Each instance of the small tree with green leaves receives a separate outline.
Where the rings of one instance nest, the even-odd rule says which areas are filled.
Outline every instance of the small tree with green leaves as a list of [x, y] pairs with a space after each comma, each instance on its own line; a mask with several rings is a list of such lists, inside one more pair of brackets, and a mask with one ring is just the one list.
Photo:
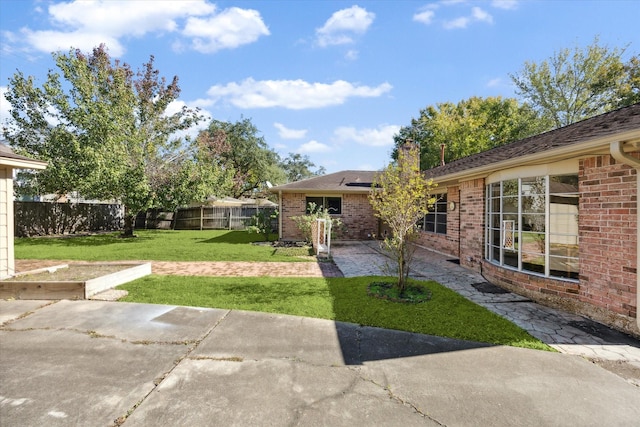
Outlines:
[[251, 217], [250, 224], [247, 228], [247, 231], [251, 234], [253, 233], [260, 234], [264, 237], [265, 241], [269, 241], [270, 236], [273, 232], [272, 221], [278, 218], [278, 210], [264, 209], [259, 211]]
[[419, 163], [419, 146], [408, 142], [399, 150], [397, 162], [389, 164], [374, 180], [372, 191], [369, 196], [369, 200], [377, 217], [384, 221], [391, 230], [391, 235], [386, 237], [382, 243], [383, 249], [390, 254], [391, 258], [397, 269], [397, 286], [399, 294], [403, 294], [407, 284], [414, 248], [412, 244], [417, 234], [416, 222], [425, 216], [435, 200], [430, 194], [435, 185], [432, 180], [428, 179], [420, 172]]

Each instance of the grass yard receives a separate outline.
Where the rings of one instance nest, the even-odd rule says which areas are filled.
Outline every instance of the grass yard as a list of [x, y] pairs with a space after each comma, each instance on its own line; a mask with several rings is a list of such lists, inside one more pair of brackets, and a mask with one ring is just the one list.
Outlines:
[[549, 347], [531, 336], [525, 331], [509, 321], [467, 300], [458, 294], [432, 281], [422, 282], [433, 294], [429, 301], [417, 304], [403, 304], [374, 298], [367, 295], [366, 288], [371, 281], [380, 281], [380, 277], [334, 278], [241, 278], [161, 276], [153, 275], [119, 286], [130, 293], [123, 301], [135, 302], [245, 310], [295, 315], [342, 321], [365, 325], [488, 343], [554, 351]]
[[298, 262], [312, 260], [293, 256], [304, 253], [298, 251], [292, 254], [291, 248], [275, 249], [269, 246], [251, 244], [262, 240], [261, 236], [243, 231], [209, 230], [182, 230], [178, 231], [168, 230], [136, 230], [137, 238], [127, 239], [120, 238], [118, 232], [91, 236], [20, 238], [15, 238], [15, 259], [49, 259], [93, 261], [138, 260], [173, 261], [244, 261], [267, 262]]
[[[432, 298], [428, 301], [416, 304], [404, 304], [370, 297], [366, 290], [368, 284], [381, 279], [370, 277], [346, 278], [276, 278], [270, 277], [248, 278], [164, 276], [153, 275], [119, 286], [130, 292], [124, 301], [245, 310], [286, 314], [319, 318], [495, 344], [548, 350], [552, 349], [509, 321], [467, 300], [458, 294], [434, 282], [422, 282], [431, 292]], [[251, 244], [261, 240], [261, 236], [241, 231], [207, 230], [203, 231], [139, 230], [135, 239], [121, 239], [117, 233], [78, 237], [19, 238], [15, 240], [15, 258], [20, 259], [40, 259], [98, 261], [134, 260], [169, 261], [249, 261], [258, 262], [281, 261], [312, 261], [313, 257], [297, 257], [309, 253], [301, 248], [275, 248], [269, 245]]]

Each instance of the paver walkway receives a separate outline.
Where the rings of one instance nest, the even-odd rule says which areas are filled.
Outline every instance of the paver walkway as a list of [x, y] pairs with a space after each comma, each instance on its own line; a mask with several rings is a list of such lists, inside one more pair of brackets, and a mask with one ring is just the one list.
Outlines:
[[[261, 277], [265, 276], [274, 277], [343, 277], [342, 273], [334, 263], [328, 262], [211, 262], [186, 262], [152, 261], [152, 274], [165, 275], [203, 276], [238, 277]], [[54, 260], [15, 260], [16, 272], [24, 272], [57, 265], [73, 263], [78, 261]]]

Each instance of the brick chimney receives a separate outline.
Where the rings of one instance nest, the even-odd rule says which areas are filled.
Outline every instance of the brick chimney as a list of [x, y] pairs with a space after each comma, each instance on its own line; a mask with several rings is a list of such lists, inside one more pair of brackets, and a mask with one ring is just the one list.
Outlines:
[[405, 158], [410, 159], [415, 166], [419, 171], [420, 167], [420, 144], [412, 139], [407, 139], [404, 144], [400, 146], [401, 152]]

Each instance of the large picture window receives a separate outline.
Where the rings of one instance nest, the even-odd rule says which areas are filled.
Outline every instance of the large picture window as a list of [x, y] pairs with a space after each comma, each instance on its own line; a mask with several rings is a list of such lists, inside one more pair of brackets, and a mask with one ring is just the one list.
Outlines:
[[435, 195], [436, 201], [433, 205], [429, 207], [429, 211], [425, 217], [418, 221], [417, 225], [420, 230], [440, 234], [447, 234], [447, 193]]
[[326, 208], [331, 215], [341, 215], [341, 209], [342, 201], [341, 197], [324, 197], [326, 196], [316, 197], [318, 196], [313, 197], [307, 196], [306, 199], [306, 213], [309, 214], [309, 209], [310, 203], [314, 203], [317, 209], [322, 208]]
[[489, 184], [486, 188], [486, 243], [485, 258], [496, 264], [549, 277], [578, 280], [579, 268], [578, 245], [578, 174], [554, 175], [512, 179]]

